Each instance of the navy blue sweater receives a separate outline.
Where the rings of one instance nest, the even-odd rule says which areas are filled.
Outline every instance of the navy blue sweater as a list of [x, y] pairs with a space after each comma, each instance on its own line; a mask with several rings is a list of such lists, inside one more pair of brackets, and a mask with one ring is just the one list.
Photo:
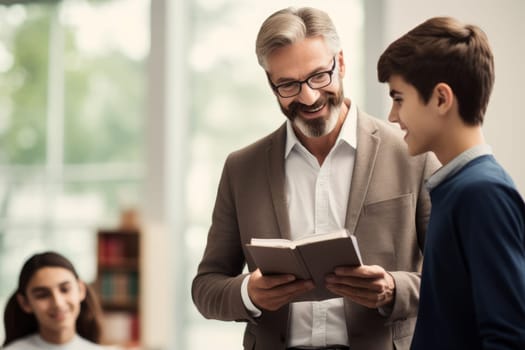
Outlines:
[[412, 350], [495, 349], [525, 349], [525, 205], [512, 180], [491, 155], [485, 155], [472, 160], [458, 172], [445, 180], [431, 191], [432, 210], [426, 237], [418, 319], [412, 345]]

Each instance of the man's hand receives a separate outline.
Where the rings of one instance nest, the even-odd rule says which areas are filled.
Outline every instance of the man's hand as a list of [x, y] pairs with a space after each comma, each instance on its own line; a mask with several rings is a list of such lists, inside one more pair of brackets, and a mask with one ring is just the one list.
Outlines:
[[314, 288], [314, 283], [310, 280], [296, 280], [295, 276], [291, 275], [281, 275], [263, 276], [259, 269], [251, 273], [248, 283], [248, 294], [252, 302], [259, 308], [265, 310], [274, 311], [291, 302], [296, 297]]
[[369, 266], [363, 265], [358, 267], [337, 267], [334, 272], [326, 277], [326, 288], [336, 294], [350, 299], [357, 303], [370, 308], [377, 308], [391, 305], [394, 301], [395, 283], [392, 276], [380, 266], [374, 265]]

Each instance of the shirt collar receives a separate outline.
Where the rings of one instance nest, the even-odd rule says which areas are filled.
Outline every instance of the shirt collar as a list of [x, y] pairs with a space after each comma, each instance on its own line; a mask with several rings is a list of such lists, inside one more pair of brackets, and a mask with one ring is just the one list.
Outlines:
[[[350, 146], [355, 149], [357, 148], [357, 108], [349, 99], [345, 99], [344, 102], [349, 108], [348, 112], [337, 139], [335, 144], [336, 146], [343, 142], [347, 143]], [[292, 126], [292, 122], [288, 119], [286, 129], [286, 143], [284, 157], [287, 158], [289, 154], [295, 146], [301, 145], [302, 146], [295, 133]]]
[[77, 349], [81, 342], [81, 337], [77, 334], [67, 343], [58, 344], [50, 343], [43, 339], [40, 334], [36, 333], [32, 337], [33, 342], [38, 346], [38, 348], [53, 350], [58, 350]]
[[492, 150], [490, 146], [486, 144], [481, 144], [473, 147], [463, 152], [448, 163], [440, 168], [426, 180], [425, 186], [429, 192], [435, 188], [446, 179], [452, 176], [462, 169], [465, 165], [474, 159], [484, 155], [488, 155], [492, 154]]

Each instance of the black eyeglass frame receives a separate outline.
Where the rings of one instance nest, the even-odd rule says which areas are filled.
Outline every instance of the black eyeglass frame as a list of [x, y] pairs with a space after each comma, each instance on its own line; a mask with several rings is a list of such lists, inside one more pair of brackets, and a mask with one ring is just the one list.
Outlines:
[[[274, 84], [267, 73], [268, 80], [272, 89], [282, 98], [287, 98], [294, 97], [300, 94], [302, 90], [302, 86], [305, 82], [311, 89], [321, 89], [331, 84], [332, 82], [332, 77], [336, 67], [336, 56], [333, 57], [333, 62], [332, 66], [330, 70], [323, 71], [315, 73], [309, 76], [305, 79], [301, 81], [295, 81], [287, 82], [277, 85]], [[329, 79], [327, 84], [321, 86], [313, 87], [310, 81], [314, 78], [325, 74], [329, 74]], [[298, 92], [291, 95], [283, 95], [278, 89], [284, 86], [289, 86], [294, 85], [298, 86]]]

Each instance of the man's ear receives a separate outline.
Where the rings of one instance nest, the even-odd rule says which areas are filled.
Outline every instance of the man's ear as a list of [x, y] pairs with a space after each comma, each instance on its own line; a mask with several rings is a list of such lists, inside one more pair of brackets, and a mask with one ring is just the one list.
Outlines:
[[436, 101], [438, 110], [442, 113], [447, 113], [453, 105], [455, 97], [452, 90], [448, 84], [441, 82], [436, 85], [433, 92], [435, 100]]
[[30, 314], [31, 313], [33, 312], [32, 308], [27, 299], [25, 296], [19, 293], [17, 293], [16, 296], [17, 301], [23, 311]]
[[335, 58], [337, 62], [338, 67], [339, 75], [341, 79], [344, 78], [346, 69], [346, 67], [344, 59], [343, 50], [342, 50], [337, 54], [336, 54]]

